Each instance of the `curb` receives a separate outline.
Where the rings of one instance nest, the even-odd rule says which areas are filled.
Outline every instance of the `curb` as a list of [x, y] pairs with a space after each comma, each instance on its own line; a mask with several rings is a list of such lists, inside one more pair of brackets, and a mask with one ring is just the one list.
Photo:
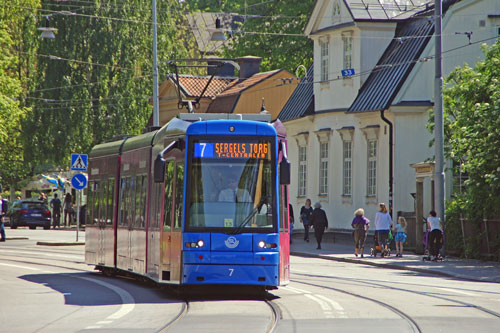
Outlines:
[[36, 245], [45, 246], [70, 246], [81, 245], [85, 245], [85, 242], [55, 242], [39, 241], [41, 242], [37, 242]]
[[436, 275], [463, 280], [473, 281], [478, 282], [488, 282], [499, 283], [496, 281], [491, 281], [480, 279], [476, 279], [466, 276], [453, 274], [441, 271], [425, 269], [424, 268], [410, 267], [384, 263], [377, 263], [364, 261], [353, 259], [335, 257], [324, 255], [320, 255], [302, 252], [290, 251], [290, 254], [302, 257], [312, 257], [334, 261], [360, 264], [378, 267], [394, 269], [410, 271], [421, 273]]
[[29, 238], [27, 237], [6, 237], [6, 241], [15, 240], [29, 240]]

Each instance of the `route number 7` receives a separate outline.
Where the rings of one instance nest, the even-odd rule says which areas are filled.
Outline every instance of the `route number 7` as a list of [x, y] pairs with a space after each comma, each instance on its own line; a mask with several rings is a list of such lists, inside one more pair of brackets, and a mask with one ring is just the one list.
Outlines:
[[230, 268], [229, 271], [229, 276], [233, 276], [232, 275], [234, 271], [234, 269]]

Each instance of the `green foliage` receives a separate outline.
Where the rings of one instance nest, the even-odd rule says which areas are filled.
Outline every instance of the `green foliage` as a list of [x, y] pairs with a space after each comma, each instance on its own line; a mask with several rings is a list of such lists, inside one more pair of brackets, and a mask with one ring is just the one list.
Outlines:
[[[68, 167], [71, 153], [88, 153], [93, 146], [120, 134], [140, 134], [147, 125], [152, 109], [149, 100], [152, 94], [152, 31], [151, 2], [138, 0], [95, 2], [69, 1], [43, 4], [45, 8], [54, 12], [50, 18], [50, 27], [59, 29], [54, 40], [41, 40], [38, 52], [38, 66], [35, 89], [31, 90], [27, 100], [32, 109], [23, 122], [23, 132], [25, 156], [34, 170], [36, 166]], [[189, 55], [190, 40], [185, 37], [187, 24], [183, 23], [182, 8], [176, 0], [158, 1], [157, 8], [158, 32], [158, 62], [174, 58], [183, 58]], [[167, 71], [160, 71], [160, 83]], [[44, 25], [44, 18], [38, 25]], [[69, 12], [78, 15], [65, 15]]]
[[[231, 41], [222, 52], [224, 57], [233, 58], [250, 55], [262, 57], [261, 70], [265, 71], [277, 69], [286, 69], [294, 74], [298, 65], [304, 65], [307, 69], [313, 62], [313, 46], [312, 41], [302, 34], [315, 2], [314, 0], [289, 0], [285, 1], [235, 0], [230, 1], [200, 0], [188, 0], [189, 5], [197, 11], [235, 13], [246, 17], [245, 22], [232, 34]], [[290, 34], [296, 34], [302, 36], [290, 36]]]
[[466, 190], [465, 211], [468, 219], [472, 221], [480, 220], [484, 217], [500, 216], [500, 156], [499, 152], [500, 142], [500, 45], [498, 41], [495, 45], [489, 47], [482, 45], [485, 57], [484, 61], [478, 62], [474, 68], [467, 66], [455, 69], [448, 77], [446, 81], [447, 87], [444, 92], [445, 126], [445, 132], [448, 148], [448, 156], [461, 165], [462, 171], [468, 173], [469, 179], [466, 183]]
[[29, 37], [35, 29], [35, 18], [34, 13], [39, 4], [39, 0], [0, 0], [0, 47], [2, 51], [0, 55], [0, 182], [5, 188], [16, 183], [25, 176], [28, 170], [23, 154], [21, 135], [21, 120], [28, 111], [23, 102], [26, 89], [31, 84], [30, 74], [34, 72], [34, 64], [30, 64], [29, 60], [33, 53], [36, 44]]

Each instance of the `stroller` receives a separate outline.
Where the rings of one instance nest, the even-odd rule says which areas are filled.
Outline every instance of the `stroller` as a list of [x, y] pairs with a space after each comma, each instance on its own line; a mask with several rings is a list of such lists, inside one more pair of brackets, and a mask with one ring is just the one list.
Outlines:
[[[441, 261], [443, 260], [443, 258], [440, 252], [440, 250], [437, 257], [433, 260], [432, 260], [431, 256], [430, 249], [431, 246], [429, 242], [430, 235], [431, 231], [427, 229], [424, 234], [423, 240], [424, 248], [424, 257], [421, 259], [424, 261]], [[439, 243], [439, 251], [440, 249], [441, 249], [444, 239], [444, 234], [442, 234], [441, 239]]]
[[387, 239], [387, 250], [383, 250], [379, 244], [378, 243], [378, 234], [379, 233], [375, 232], [374, 237], [374, 246], [371, 250], [370, 254], [372, 257], [376, 257], [378, 253], [383, 253], [384, 255], [384, 257], [390, 256], [390, 249], [389, 245], [392, 240], [392, 237]]

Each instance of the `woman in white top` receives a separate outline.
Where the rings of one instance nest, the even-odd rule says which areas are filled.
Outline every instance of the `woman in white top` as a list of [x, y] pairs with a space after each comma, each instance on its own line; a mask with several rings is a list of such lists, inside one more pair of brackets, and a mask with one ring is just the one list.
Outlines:
[[433, 261], [438, 261], [439, 252], [442, 242], [442, 237], [443, 227], [442, 223], [433, 209], [429, 214], [429, 216], [427, 219], [427, 228], [431, 231], [429, 237], [428, 241], [428, 245], [430, 249], [431, 255], [434, 255]]
[[[392, 226], [392, 219], [385, 204], [380, 202], [379, 206], [379, 210], [376, 214], [375, 220], [375, 224], [377, 239], [379, 245], [382, 251], [382, 257], [389, 253], [387, 243], [389, 232]], [[375, 255], [376, 257], [376, 252]]]

